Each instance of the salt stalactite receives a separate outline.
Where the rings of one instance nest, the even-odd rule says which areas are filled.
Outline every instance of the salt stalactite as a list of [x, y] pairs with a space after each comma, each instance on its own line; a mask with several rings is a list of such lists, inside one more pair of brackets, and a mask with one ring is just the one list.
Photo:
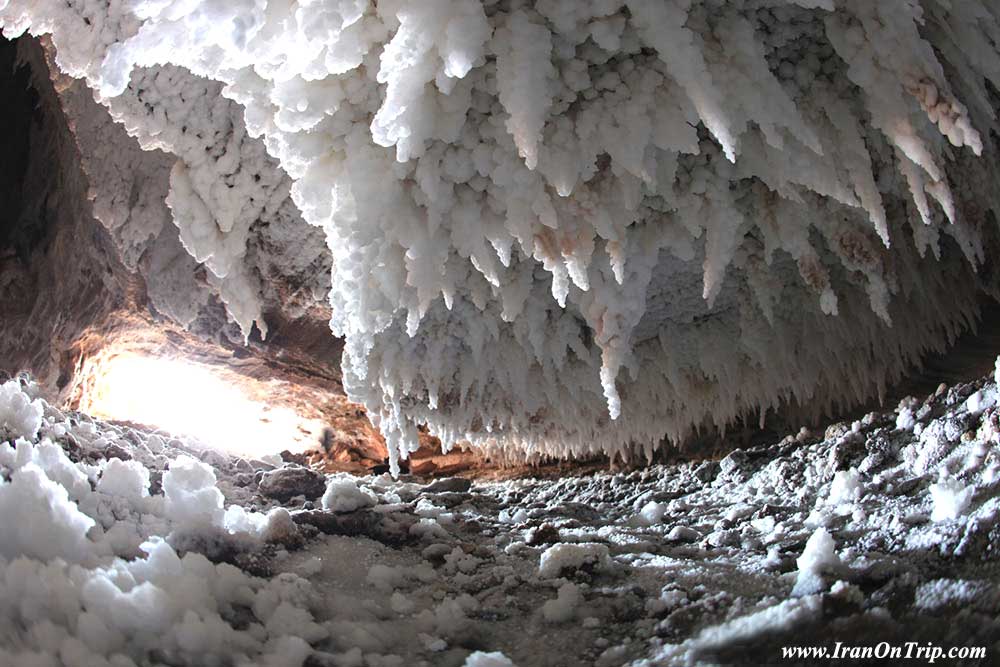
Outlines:
[[[792, 403], [822, 409], [878, 394], [925, 350], [940, 348], [976, 317], [976, 290], [996, 287], [972, 274], [985, 257], [997, 204], [996, 147], [991, 141], [1000, 82], [1000, 6], [985, 0], [594, 0], [173, 1], [0, 0], [5, 35], [51, 33], [62, 70], [85, 81], [140, 142], [178, 155], [168, 199], [187, 251], [207, 265], [230, 312], [246, 330], [261, 313], [261, 290], [245, 250], [247, 228], [268, 212], [286, 174], [304, 219], [324, 230], [332, 259], [331, 329], [347, 339], [343, 363], [348, 394], [365, 405], [388, 439], [393, 465], [417, 446], [417, 424], [428, 424], [447, 447], [466, 439], [499, 456], [649, 453], [665, 436], [676, 440], [704, 422], [718, 424]], [[269, 156], [244, 138], [262, 137]], [[213, 131], [229, 143], [205, 142]]]

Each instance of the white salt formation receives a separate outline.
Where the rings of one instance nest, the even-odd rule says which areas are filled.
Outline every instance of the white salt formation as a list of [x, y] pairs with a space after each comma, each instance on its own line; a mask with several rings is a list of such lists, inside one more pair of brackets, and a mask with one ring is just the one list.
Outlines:
[[367, 507], [375, 504], [375, 499], [371, 494], [361, 490], [351, 477], [346, 475], [341, 477], [334, 477], [329, 480], [321, 501], [323, 509], [335, 512], [351, 512], [361, 508]]
[[33, 438], [40, 428], [43, 408], [39, 399], [33, 399], [23, 391], [18, 381], [9, 381], [0, 385], [0, 435], [4, 438]]
[[[928, 349], [941, 346], [974, 320], [976, 291], [996, 289], [990, 276], [975, 278], [999, 202], [993, 132], [1000, 75], [1000, 6], [988, 0], [726, 0], [368, 0], [248, 2], [0, 0], [3, 34], [50, 34], [64, 72], [83, 79], [142, 146], [176, 154], [167, 201], [185, 249], [209, 269], [209, 282], [247, 335], [254, 323], [265, 333], [261, 254], [247, 250], [249, 228], [262, 220], [281, 233], [280, 206], [287, 186], [304, 219], [324, 231], [332, 260], [331, 329], [347, 341], [343, 364], [348, 395], [364, 404], [387, 437], [393, 467], [417, 446], [417, 425], [426, 423], [448, 448], [463, 438], [507, 456], [650, 453], [665, 435], [676, 440], [704, 422], [719, 425], [796, 403], [818, 411], [876, 394]], [[314, 258], [318, 249], [304, 245], [294, 256]]]
[[929, 489], [933, 503], [933, 509], [931, 515], [931, 521], [942, 521], [960, 518], [965, 513], [975, 492], [975, 487], [967, 486], [952, 477], [943, 477], [938, 483], [931, 485]]
[[[794, 435], [725, 458], [551, 478], [428, 484], [409, 478], [328, 476], [305, 495], [275, 497], [266, 477], [296, 468], [231, 457], [195, 443], [56, 409], [17, 381], [0, 385], [0, 415], [33, 405], [32, 434], [0, 440], [0, 664], [4, 667], [139, 667], [148, 665], [262, 667], [547, 667], [558, 664], [606, 667], [774, 664], [782, 646], [899, 645], [914, 641], [949, 647], [985, 646], [989, 657], [964, 663], [991, 665], [1000, 646], [1000, 584], [996, 576], [1000, 534], [1000, 406], [972, 410], [972, 394], [995, 395], [998, 387], [991, 376], [904, 401], [897, 411], [872, 412], [856, 422], [831, 425], [825, 439]], [[910, 413], [910, 425], [897, 428], [902, 411]]]
[[809, 538], [805, 545], [802, 555], [797, 558], [798, 574], [793, 594], [806, 595], [817, 592], [823, 588], [823, 583], [820, 575], [825, 572], [837, 568], [840, 564], [840, 560], [834, 550], [835, 544], [833, 539], [825, 528], [819, 528]]

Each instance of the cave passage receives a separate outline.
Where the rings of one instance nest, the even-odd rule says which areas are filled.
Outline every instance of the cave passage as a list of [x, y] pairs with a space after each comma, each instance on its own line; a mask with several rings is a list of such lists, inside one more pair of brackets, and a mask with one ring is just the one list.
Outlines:
[[986, 0], [600, 0], [370, 0], [290, 2], [0, 0], [0, 433], [0, 667], [662, 667], [921, 662], [986, 667], [1000, 662], [1000, 271], [1000, 4]]

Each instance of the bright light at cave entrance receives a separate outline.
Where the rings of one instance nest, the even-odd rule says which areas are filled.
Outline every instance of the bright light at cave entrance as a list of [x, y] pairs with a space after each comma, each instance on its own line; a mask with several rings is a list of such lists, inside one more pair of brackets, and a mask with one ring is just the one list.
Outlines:
[[316, 424], [285, 407], [274, 407], [248, 397], [236, 383], [228, 382], [203, 366], [178, 360], [130, 355], [120, 355], [108, 360], [80, 408], [100, 418], [131, 421], [158, 428], [173, 434], [187, 436], [212, 447], [236, 454], [256, 457], [286, 450], [300, 451], [315, 440]]

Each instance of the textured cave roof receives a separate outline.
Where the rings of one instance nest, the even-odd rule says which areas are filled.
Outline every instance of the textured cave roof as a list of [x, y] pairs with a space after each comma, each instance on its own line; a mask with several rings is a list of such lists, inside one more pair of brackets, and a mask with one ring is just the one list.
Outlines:
[[[43, 46], [21, 49], [36, 71], [47, 70], [68, 129], [45, 148], [57, 156], [74, 150], [82, 174], [40, 173], [35, 191], [87, 204], [105, 232], [89, 251], [107, 254], [110, 278], [90, 279], [100, 296], [200, 340], [286, 363], [345, 388], [385, 434], [393, 461], [416, 448], [424, 424], [447, 446], [469, 441], [497, 458], [648, 453], [666, 439], [680, 442], [697, 427], [835, 410], [880, 396], [928, 351], [942, 349], [977, 319], [981, 297], [998, 294], [990, 257], [996, 238], [996, 87], [1000, 82], [998, 11], [988, 3], [887, 5], [858, 2], [480, 2], [473, 0], [350, 2], [301, 9], [147, 3], [135, 15], [96, 3], [13, 2], [0, 12], [5, 34], [42, 34]], [[52, 359], [36, 364], [55, 384], [71, 361]], [[65, 346], [97, 317], [90, 311], [67, 329]], [[54, 262], [71, 266], [76, 247], [65, 247]], [[57, 274], [48, 278], [56, 294], [69, 289]], [[65, 311], [75, 292], [50, 306]]]

